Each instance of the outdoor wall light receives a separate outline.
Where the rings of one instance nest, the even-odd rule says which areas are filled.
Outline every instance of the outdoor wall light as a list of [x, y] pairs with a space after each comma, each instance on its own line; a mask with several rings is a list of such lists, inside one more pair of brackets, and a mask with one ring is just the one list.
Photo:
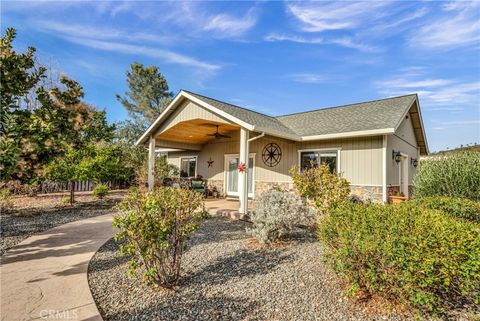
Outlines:
[[401, 155], [400, 151], [397, 151], [397, 152], [394, 150], [392, 150], [392, 159], [394, 159], [397, 164], [401, 161]]
[[412, 158], [411, 161], [412, 166], [416, 168], [418, 165], [418, 159], [416, 158]]

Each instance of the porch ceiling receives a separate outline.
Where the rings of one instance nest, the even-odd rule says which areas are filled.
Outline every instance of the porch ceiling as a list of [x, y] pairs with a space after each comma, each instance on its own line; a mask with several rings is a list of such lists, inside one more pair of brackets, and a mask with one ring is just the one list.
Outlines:
[[239, 130], [240, 126], [236, 125], [201, 119], [192, 120], [181, 122], [166, 131], [155, 137], [158, 140], [177, 142], [195, 144], [199, 144], [201, 145], [211, 141], [216, 140], [214, 136], [207, 136], [216, 132], [216, 125], [219, 125], [218, 131], [222, 134], [228, 135], [237, 130]]

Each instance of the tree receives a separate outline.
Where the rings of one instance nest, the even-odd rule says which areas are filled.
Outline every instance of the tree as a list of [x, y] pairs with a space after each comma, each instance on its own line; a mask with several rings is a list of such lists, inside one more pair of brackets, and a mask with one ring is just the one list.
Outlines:
[[164, 76], [159, 72], [159, 67], [155, 66], [150, 66], [146, 67], [142, 64], [138, 63], [133, 63], [130, 70], [126, 72], [128, 86], [128, 90], [123, 97], [118, 94], [115, 96], [125, 108], [135, 124], [143, 130], [159, 116], [160, 112], [170, 103], [173, 94], [169, 89], [168, 83]]
[[29, 46], [26, 53], [16, 53], [13, 49], [12, 43], [16, 35], [15, 29], [11, 28], [7, 28], [5, 34], [0, 40], [0, 174], [1, 178], [11, 177], [17, 169], [20, 160], [21, 146], [21, 142], [15, 134], [18, 129], [21, 129], [20, 125], [25, 120], [19, 108], [21, 97], [28, 93], [44, 75], [45, 70], [43, 67], [35, 68], [35, 48]]
[[119, 179], [126, 180], [130, 178], [133, 173], [130, 169], [125, 167], [123, 163], [122, 151], [119, 146], [111, 144], [89, 144], [79, 149], [69, 147], [63, 157], [58, 157], [53, 160], [46, 166], [44, 174], [47, 179], [59, 182], [70, 182], [70, 204], [73, 204], [75, 200], [74, 193], [74, 183], [79, 181], [90, 180], [99, 183], [105, 183], [112, 180]]
[[8, 28], [1, 40], [1, 61], [0, 76], [1, 110], [0, 127], [1, 131], [0, 146], [0, 180], [19, 180], [23, 183], [29, 183], [37, 181], [41, 176], [44, 166], [55, 158], [64, 154], [67, 146], [81, 148], [90, 142], [109, 141], [113, 136], [114, 126], [108, 125], [106, 119], [106, 114], [81, 101], [84, 95], [83, 89], [80, 84], [64, 75], [59, 76], [61, 80], [48, 82], [49, 90], [44, 87], [45, 79], [45, 68], [36, 63], [35, 55], [35, 49], [30, 47], [25, 54], [18, 54], [13, 50], [12, 43], [15, 37], [15, 29]]

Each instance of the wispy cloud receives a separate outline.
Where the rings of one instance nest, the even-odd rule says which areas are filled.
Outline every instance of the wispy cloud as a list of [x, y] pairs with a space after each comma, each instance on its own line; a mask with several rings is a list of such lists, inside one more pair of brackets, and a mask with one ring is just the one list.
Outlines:
[[343, 2], [312, 2], [304, 3], [296, 2], [288, 4], [286, 9], [301, 23], [302, 31], [313, 32], [320, 32], [330, 30], [352, 29], [363, 23], [367, 20], [372, 21], [386, 14], [379, 9], [383, 9], [391, 3], [388, 1]]
[[96, 40], [92, 39], [68, 37], [67, 40], [80, 45], [100, 50], [111, 51], [125, 54], [147, 56], [162, 59], [167, 62], [177, 64], [193, 67], [212, 72], [221, 68], [220, 65], [203, 62], [191, 57], [173, 52], [173, 51], [146, 46], [142, 46], [117, 42]]
[[307, 83], [314, 84], [323, 82], [327, 79], [322, 75], [313, 73], [296, 73], [288, 75], [288, 79], [289, 78], [296, 82], [303, 83]]
[[388, 96], [392, 96], [408, 94], [414, 92], [418, 93], [421, 99], [432, 109], [447, 111], [458, 111], [480, 103], [480, 81], [462, 81], [454, 79], [434, 78], [427, 78], [426, 72], [422, 72], [421, 69], [414, 69], [414, 72], [408, 71], [404, 74], [388, 79], [374, 82], [374, 87], [381, 93]]
[[480, 120], [465, 120], [445, 121], [441, 121], [433, 120], [432, 122], [433, 126], [432, 129], [435, 130], [441, 131], [442, 130], [446, 130], [457, 127], [475, 126], [477, 129], [477, 134], [480, 134], [480, 130], [478, 126], [479, 124], [480, 126]]
[[216, 33], [219, 37], [227, 38], [228, 37], [237, 37], [242, 35], [249, 30], [255, 25], [257, 21], [257, 17], [253, 9], [250, 9], [245, 16], [241, 17], [237, 17], [227, 14], [218, 14], [208, 19], [203, 28], [206, 31], [212, 31]]
[[409, 43], [417, 48], [442, 49], [451, 49], [480, 43], [480, 2], [476, 1], [454, 1], [443, 6], [444, 14], [432, 19], [418, 30], [413, 31]]
[[136, 42], [142, 42], [146, 41], [151, 42], [166, 43], [170, 43], [174, 41], [171, 37], [159, 35], [158, 33], [136, 32], [131, 30], [125, 31], [118, 28], [115, 29], [106, 27], [101, 27], [92, 25], [65, 23], [56, 21], [42, 20], [34, 20], [29, 23], [39, 30], [50, 32], [60, 35], [79, 38], [86, 38], [104, 40], [118, 40]]
[[291, 35], [274, 33], [270, 33], [264, 37], [264, 40], [270, 42], [283, 41], [300, 43], [307, 44], [317, 44], [330, 45], [332, 44], [348, 48], [355, 49], [366, 52], [379, 52], [382, 50], [374, 46], [371, 46], [360, 42], [356, 42], [353, 38], [349, 37], [330, 38], [318, 37], [307, 37], [296, 35]]

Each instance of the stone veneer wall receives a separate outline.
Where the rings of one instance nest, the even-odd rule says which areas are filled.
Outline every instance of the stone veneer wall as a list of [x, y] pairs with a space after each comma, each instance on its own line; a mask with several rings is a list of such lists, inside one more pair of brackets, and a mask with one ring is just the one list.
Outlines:
[[258, 196], [262, 194], [262, 193], [275, 187], [278, 187], [285, 190], [293, 192], [295, 191], [293, 183], [285, 182], [279, 182], [275, 183], [273, 182], [269, 182], [255, 181], [255, 196]]
[[[375, 203], [382, 203], [382, 186], [366, 186], [350, 185], [351, 195], [355, 195], [365, 202], [369, 200]], [[295, 188], [293, 183], [287, 182], [269, 182], [255, 181], [255, 196], [259, 196], [264, 192], [273, 188], [274, 187], [279, 187], [283, 189], [291, 192], [295, 192]], [[221, 197], [225, 196], [223, 188], [223, 180], [208, 180], [209, 189], [212, 185], [216, 186], [220, 196]]]
[[363, 201], [370, 201], [374, 203], [382, 203], [383, 199], [382, 198], [382, 187], [380, 186], [366, 186], [350, 185], [351, 193], [351, 195], [354, 195], [358, 197]]
[[222, 180], [208, 180], [207, 182], [209, 190], [210, 188], [211, 190], [212, 186], [215, 186], [219, 194], [219, 197], [223, 197], [225, 196], [224, 189], [224, 181]]

